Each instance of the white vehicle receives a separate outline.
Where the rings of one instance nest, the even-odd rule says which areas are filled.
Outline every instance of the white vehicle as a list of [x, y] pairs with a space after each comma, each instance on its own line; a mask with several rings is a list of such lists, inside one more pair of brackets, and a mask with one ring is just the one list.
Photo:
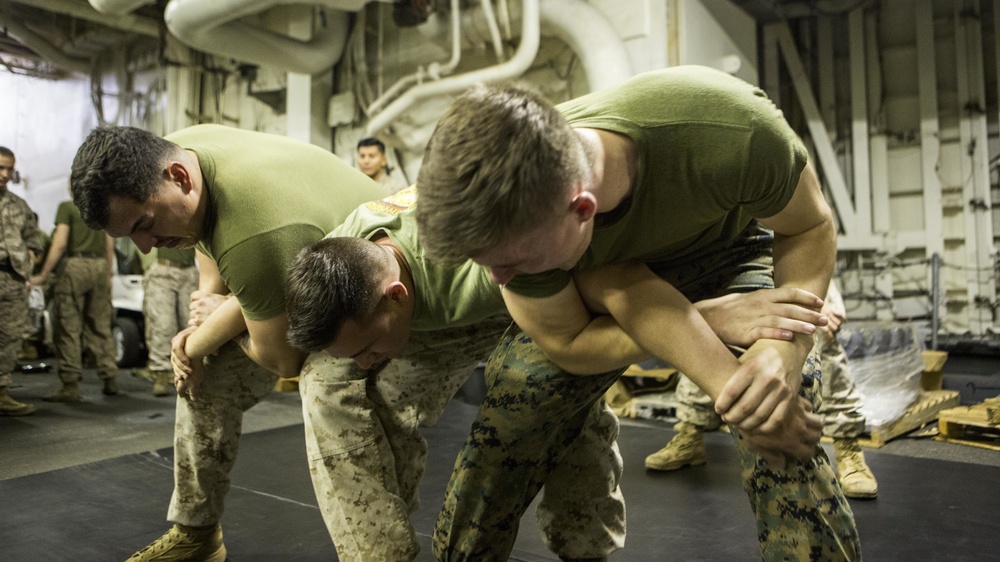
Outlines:
[[142, 272], [141, 258], [136, 246], [128, 238], [118, 238], [116, 242], [117, 274], [112, 277], [112, 302], [114, 309], [112, 320], [112, 335], [115, 345], [115, 358], [119, 367], [125, 368], [145, 366], [147, 351], [144, 336], [143, 291], [143, 276], [138, 272]]
[[112, 336], [115, 343], [115, 358], [118, 366], [123, 368], [143, 366], [146, 358], [146, 347], [144, 337], [143, 295], [143, 276], [135, 274], [120, 274], [112, 277], [112, 302], [114, 309], [114, 315], [112, 319]]

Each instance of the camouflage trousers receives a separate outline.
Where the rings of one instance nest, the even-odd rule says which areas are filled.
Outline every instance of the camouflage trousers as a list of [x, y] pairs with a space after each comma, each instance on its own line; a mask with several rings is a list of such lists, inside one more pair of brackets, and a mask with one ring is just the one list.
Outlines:
[[[0, 324], [0, 388], [11, 386], [11, 375], [17, 365], [17, 360], [22, 350], [24, 326], [27, 320], [28, 312], [28, 295], [24, 279], [15, 273], [0, 268], [0, 316], [3, 320]], [[4, 263], [7, 259], [0, 259]]]
[[54, 343], [59, 364], [59, 377], [65, 384], [79, 381], [82, 374], [82, 356], [84, 350], [89, 350], [95, 358], [98, 376], [103, 380], [114, 379], [118, 373], [111, 330], [113, 308], [111, 300], [111, 284], [107, 261], [101, 258], [65, 257], [53, 288], [53, 303], [55, 312], [54, 333]]
[[625, 535], [625, 505], [618, 486], [623, 466], [617, 447], [618, 419], [600, 398], [624, 370], [598, 376], [580, 377], [558, 370], [516, 325], [510, 326], [488, 361], [486, 373], [487, 394], [455, 465], [435, 531], [433, 546], [438, 560], [507, 561], [517, 534], [521, 517], [544, 486], [537, 517], [548, 547], [565, 558], [599, 558], [623, 547]]
[[[834, 439], [855, 438], [864, 431], [866, 420], [860, 412], [862, 399], [855, 387], [847, 362], [845, 351], [837, 339], [829, 336], [824, 331], [817, 331], [813, 354], [820, 365], [821, 376], [819, 395], [814, 405], [823, 422], [823, 435]], [[715, 413], [712, 399], [688, 378], [682, 374], [679, 378], [675, 394], [678, 403], [677, 416], [679, 420], [709, 430], [718, 429], [722, 419]]]
[[174, 436], [174, 473], [175, 485], [168, 512], [168, 521], [196, 527], [213, 525], [220, 522], [224, 509], [225, 497], [230, 487], [230, 474], [238, 454], [244, 412], [259, 402], [273, 390], [277, 376], [256, 365], [232, 342], [221, 347], [218, 354], [205, 359], [204, 379], [199, 389], [200, 393], [196, 402], [179, 395], [176, 401], [176, 416]]
[[[595, 408], [605, 407], [602, 396], [622, 371], [591, 377], [569, 375], [550, 362], [526, 335], [515, 329], [507, 333], [487, 366], [487, 395], [469, 437], [459, 455], [435, 533], [434, 547], [439, 559], [453, 561], [506, 560], [486, 550], [490, 544], [512, 545], [516, 533], [518, 519], [547, 478], [577, 442], [581, 424]], [[860, 546], [854, 518], [823, 449], [817, 445], [815, 456], [808, 462], [791, 462], [785, 471], [773, 470], [734, 433], [743, 468], [744, 484], [756, 517], [761, 550], [764, 560], [860, 560]], [[725, 294], [773, 287], [772, 234], [754, 223], [728, 246], [670, 263], [648, 264], [652, 271], [672, 284], [692, 302]], [[803, 377], [803, 391], [815, 398], [819, 372], [811, 367]], [[508, 508], [483, 515], [487, 522], [472, 529], [462, 524], [503, 501]]]
[[150, 371], [170, 371], [171, 339], [181, 330], [188, 326], [190, 307], [190, 295], [198, 286], [198, 270], [194, 266], [182, 268], [155, 262], [145, 272], [143, 280], [144, 297], [143, 302], [143, 311], [145, 323], [145, 338], [148, 351], [148, 367]]
[[837, 338], [829, 336], [826, 332], [819, 330], [816, 336], [816, 350], [819, 354], [822, 373], [821, 404], [817, 411], [823, 420], [823, 435], [836, 439], [856, 438], [865, 431], [866, 420], [860, 411], [862, 404], [862, 397], [856, 388], [848, 364], [845, 350]]
[[[427, 458], [427, 445], [418, 428], [436, 423], [450, 399], [497, 342], [510, 320], [501, 316], [473, 326], [429, 332], [414, 332], [403, 356], [368, 371], [357, 368], [351, 361], [334, 359], [325, 354], [310, 355], [300, 377], [310, 470], [320, 507], [341, 561], [411, 561], [420, 550], [408, 516], [419, 506], [418, 487]], [[621, 461], [616, 465], [583, 465], [553, 481], [554, 497], [540, 508], [543, 533], [557, 554], [572, 554], [565, 546], [592, 539], [593, 534], [620, 536], [624, 533], [623, 505], [617, 483]], [[598, 423], [617, 425], [613, 415], [588, 423], [582, 434], [593, 437], [591, 443], [602, 452], [591, 455], [618, 458], [613, 437], [597, 439], [597, 434], [606, 435], [611, 431]], [[485, 513], [459, 521], [459, 526], [476, 530], [490, 525], [496, 512], [509, 508], [499, 500]], [[595, 482], [601, 484], [602, 503], [578, 506], [577, 495], [590, 493]], [[501, 559], [504, 545], [497, 545], [492, 558]], [[546, 435], [538, 435], [538, 442], [547, 442]], [[606, 519], [619, 525], [605, 527]]]

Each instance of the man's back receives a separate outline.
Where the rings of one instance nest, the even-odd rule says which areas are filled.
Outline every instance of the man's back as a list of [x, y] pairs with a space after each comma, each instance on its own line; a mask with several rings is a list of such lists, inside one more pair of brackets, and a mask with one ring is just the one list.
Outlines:
[[282, 287], [286, 267], [300, 250], [340, 224], [352, 210], [362, 203], [379, 197], [378, 186], [364, 175], [321, 148], [283, 137], [213, 125], [203, 125], [182, 130], [167, 136], [168, 140], [197, 153], [210, 203], [205, 236], [198, 248], [217, 261], [223, 280], [236, 295], [249, 319], [265, 319], [283, 310]]

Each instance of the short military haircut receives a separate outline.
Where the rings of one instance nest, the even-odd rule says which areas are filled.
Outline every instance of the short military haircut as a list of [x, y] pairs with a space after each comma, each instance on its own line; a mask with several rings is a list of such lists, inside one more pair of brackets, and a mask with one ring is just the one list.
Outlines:
[[288, 340], [291, 345], [307, 352], [323, 351], [335, 341], [346, 321], [366, 322], [373, 316], [381, 300], [382, 282], [389, 268], [391, 257], [376, 244], [366, 239], [345, 237], [336, 237], [321, 240], [303, 249], [297, 256], [290, 267], [285, 285], [286, 311], [289, 323]]
[[373, 137], [368, 137], [360, 140], [357, 145], [357, 149], [359, 150], [363, 147], [370, 146], [376, 146], [383, 155], [387, 152], [383, 142]]
[[134, 127], [111, 126], [93, 129], [78, 150], [73, 162], [70, 181], [73, 200], [80, 211], [83, 219], [91, 228], [102, 229], [108, 225], [111, 198], [117, 196], [130, 198], [143, 204], [158, 188], [166, 161], [180, 149], [177, 145], [146, 131]]
[[5, 156], [11, 158], [15, 158], [15, 156], [12, 150], [4, 146], [0, 146], [0, 156]]
[[569, 201], [567, 195], [573, 186], [587, 177], [589, 166], [582, 141], [558, 110], [538, 95], [512, 86], [491, 86], [477, 85], [454, 101], [438, 124], [429, 142], [417, 180], [420, 202], [416, 211], [420, 240], [431, 258], [452, 263], [475, 257], [518, 234], [522, 234], [547, 221]]

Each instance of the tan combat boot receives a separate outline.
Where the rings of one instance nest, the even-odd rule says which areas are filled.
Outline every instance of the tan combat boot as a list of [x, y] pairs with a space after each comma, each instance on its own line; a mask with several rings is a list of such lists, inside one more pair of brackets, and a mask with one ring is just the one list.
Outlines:
[[877, 482], [866, 462], [862, 451], [856, 439], [836, 439], [834, 443], [838, 478], [845, 496], [850, 498], [861, 499], [874, 499], [877, 495]]
[[153, 396], [166, 396], [170, 394], [170, 390], [172, 387], [172, 371], [152, 371], [153, 389]]
[[678, 434], [661, 450], [648, 456], [645, 461], [645, 467], [650, 470], [663, 471], [672, 471], [687, 466], [706, 464], [706, 451], [704, 443], [704, 430], [697, 426], [681, 421], [676, 427]]
[[64, 383], [60, 390], [53, 394], [43, 397], [42, 400], [49, 402], [75, 403], [80, 401], [80, 395], [78, 382], [73, 382], [71, 383]]
[[210, 527], [202, 528], [189, 527], [175, 524], [168, 532], [143, 549], [131, 556], [126, 562], [225, 562], [227, 553], [223, 540], [221, 528], [218, 524]]
[[20, 416], [32, 414], [37, 410], [34, 405], [22, 403], [15, 400], [10, 396], [7, 387], [0, 387], [0, 415], [5, 416]]

